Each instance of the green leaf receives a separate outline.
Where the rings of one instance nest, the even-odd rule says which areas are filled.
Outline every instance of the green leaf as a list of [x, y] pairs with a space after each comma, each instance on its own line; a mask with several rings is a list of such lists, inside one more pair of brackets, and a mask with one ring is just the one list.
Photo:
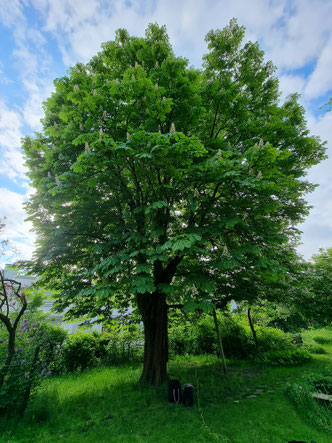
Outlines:
[[197, 304], [194, 300], [190, 299], [184, 303], [184, 307], [183, 308], [186, 313], [190, 313], [194, 312], [197, 308]]
[[205, 314], [207, 314], [213, 312], [214, 307], [212, 303], [213, 302], [211, 302], [207, 300], [204, 300], [200, 302], [199, 306]]

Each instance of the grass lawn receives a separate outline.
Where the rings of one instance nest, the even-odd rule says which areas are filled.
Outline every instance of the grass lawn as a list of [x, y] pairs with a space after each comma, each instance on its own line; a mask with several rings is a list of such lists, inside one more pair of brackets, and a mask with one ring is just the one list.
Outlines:
[[305, 344], [319, 345], [314, 339], [321, 336], [319, 346], [325, 348], [326, 354], [313, 354], [313, 362], [297, 367], [264, 369], [244, 361], [229, 362], [230, 376], [223, 376], [220, 363], [215, 357], [207, 356], [178, 358], [169, 364], [169, 374], [173, 377], [193, 384], [195, 388], [195, 407], [189, 408], [167, 403], [167, 385], [157, 389], [137, 383], [142, 369], [138, 365], [95, 369], [88, 372], [57, 377], [47, 380], [35, 395], [23, 420], [0, 420], [0, 442], [7, 442], [156, 442], [185, 442], [284, 443], [293, 440], [314, 441], [318, 443], [331, 443], [332, 436], [305, 422], [301, 415], [284, 393], [284, 384], [299, 380], [306, 374], [332, 368], [332, 330], [318, 330], [304, 333]]

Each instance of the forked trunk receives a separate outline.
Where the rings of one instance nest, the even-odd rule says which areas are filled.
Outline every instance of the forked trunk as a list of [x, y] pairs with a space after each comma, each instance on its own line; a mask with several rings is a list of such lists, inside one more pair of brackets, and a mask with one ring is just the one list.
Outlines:
[[167, 324], [168, 314], [165, 294], [156, 293], [140, 294], [137, 297], [138, 307], [142, 316], [144, 327], [144, 334], [145, 338], [144, 349], [144, 356], [143, 371], [141, 379], [150, 383], [156, 386], [160, 385], [167, 377], [168, 345], [168, 337]]
[[2, 388], [4, 381], [5, 378], [8, 373], [10, 365], [15, 354], [15, 340], [16, 336], [15, 335], [16, 331], [12, 328], [11, 328], [7, 331], [9, 331], [9, 337], [8, 346], [7, 357], [5, 362], [3, 366], [0, 370], [0, 389]]

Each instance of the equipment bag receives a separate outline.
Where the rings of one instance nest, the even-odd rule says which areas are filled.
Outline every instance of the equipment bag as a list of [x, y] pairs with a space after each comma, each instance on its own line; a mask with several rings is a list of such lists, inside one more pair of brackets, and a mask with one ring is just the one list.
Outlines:
[[194, 398], [193, 387], [191, 384], [188, 383], [183, 385], [183, 402], [184, 406], [193, 406], [194, 402]]
[[179, 403], [181, 400], [182, 396], [181, 389], [181, 385], [179, 380], [171, 380], [169, 381], [168, 392], [168, 396], [169, 402], [174, 403]]

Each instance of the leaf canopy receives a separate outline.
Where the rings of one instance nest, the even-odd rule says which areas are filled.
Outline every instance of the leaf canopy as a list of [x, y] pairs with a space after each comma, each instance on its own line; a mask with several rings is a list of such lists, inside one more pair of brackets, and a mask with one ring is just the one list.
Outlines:
[[264, 55], [256, 43], [249, 42], [243, 45], [244, 30], [233, 19], [225, 29], [210, 32], [206, 38], [209, 51], [200, 70], [189, 67], [188, 60], [174, 55], [165, 28], [154, 24], [148, 27], [145, 38], [131, 37], [124, 29], [117, 31], [115, 40], [104, 44], [101, 51], [86, 65], [79, 63], [68, 71], [68, 75], [55, 80], [55, 91], [44, 104], [43, 131], [32, 138], [25, 138], [23, 145], [30, 178], [36, 191], [26, 206], [38, 237], [36, 254], [28, 269], [43, 275], [40, 281], [56, 291], [58, 309], [70, 308], [67, 315], [104, 315], [106, 305], [125, 307], [132, 303], [136, 294], [162, 292], [172, 301], [182, 301], [189, 311], [201, 299], [201, 309], [208, 311], [212, 292], [227, 300], [235, 295], [229, 289], [232, 275], [254, 272], [267, 276], [281, 271], [277, 250], [294, 236], [295, 225], [303, 220], [309, 208], [303, 197], [315, 187], [305, 180], [306, 169], [324, 159], [324, 143], [309, 134], [302, 108], [294, 94], [280, 105], [278, 83], [272, 63], [264, 61]]

